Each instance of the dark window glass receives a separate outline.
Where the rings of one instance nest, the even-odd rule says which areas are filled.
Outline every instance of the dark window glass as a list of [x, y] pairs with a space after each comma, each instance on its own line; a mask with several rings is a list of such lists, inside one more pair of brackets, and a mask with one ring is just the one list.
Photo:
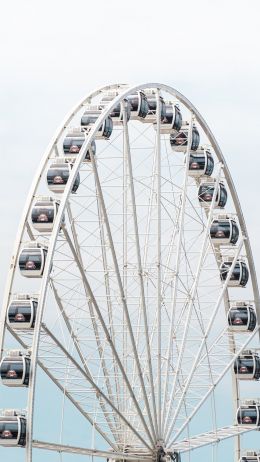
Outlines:
[[49, 169], [47, 175], [47, 183], [50, 184], [66, 184], [68, 180], [70, 173], [68, 166], [67, 168], [57, 169]]
[[78, 172], [78, 175], [76, 177], [72, 190], [74, 192], [76, 192], [79, 186], [80, 182], [80, 177]]
[[137, 111], [138, 109], [139, 104], [139, 100], [138, 95], [130, 95], [129, 94], [128, 99], [130, 102], [131, 106], [131, 110], [133, 111]]
[[21, 418], [20, 421], [21, 425], [21, 429], [19, 441], [19, 445], [24, 446], [25, 446], [26, 442], [26, 420], [23, 418]]
[[18, 422], [14, 422], [16, 421], [12, 422], [0, 422], [0, 440], [16, 440], [18, 437]]
[[248, 424], [248, 425], [257, 423], [257, 411], [255, 407], [253, 408], [243, 409], [239, 410], [238, 415], [238, 423], [241, 424]]
[[141, 101], [139, 113], [139, 116], [143, 118], [145, 118], [148, 113], [149, 109], [148, 103], [146, 98], [145, 95], [142, 94], [140, 95]]
[[249, 277], [249, 272], [247, 267], [245, 263], [243, 261], [241, 264], [242, 271], [241, 280], [241, 285], [245, 286], [248, 281]]
[[211, 238], [218, 239], [224, 239], [222, 238], [229, 239], [230, 237], [230, 223], [228, 220], [225, 222], [221, 221], [220, 223], [218, 220], [214, 220], [214, 221], [211, 226], [210, 230], [210, 234]]
[[206, 153], [207, 161], [207, 165], [206, 169], [205, 174], [209, 176], [213, 173], [214, 167], [214, 160], [212, 156], [208, 153]]
[[19, 260], [19, 264], [20, 270], [24, 271], [29, 270], [39, 270], [41, 269], [42, 257], [40, 252], [38, 253], [32, 254], [25, 251], [21, 253]]
[[234, 366], [234, 370], [236, 374], [242, 374], [240, 375], [246, 374], [244, 375], [250, 374], [251, 376], [254, 372], [254, 361], [253, 357], [249, 358], [243, 358], [241, 359], [239, 358], [235, 361]]
[[79, 151], [83, 144], [85, 140], [85, 137], [83, 136], [81, 137], [66, 137], [63, 142], [63, 150], [65, 154], [69, 153], [73, 153], [75, 151]]
[[174, 124], [173, 128], [177, 130], [178, 131], [180, 130], [182, 123], [182, 116], [180, 110], [176, 105], [175, 108], [175, 117]]
[[120, 103], [115, 107], [114, 107], [110, 114], [111, 117], [120, 117], [121, 111], [121, 105]]
[[113, 128], [113, 123], [111, 118], [110, 117], [106, 119], [103, 125], [104, 129], [103, 130], [103, 134], [107, 140], [110, 136], [112, 132]]
[[156, 113], [157, 103], [156, 98], [152, 97], [148, 97], [147, 100], [149, 109], [149, 113], [151, 114], [155, 114]]
[[249, 312], [250, 314], [250, 320], [248, 329], [251, 331], [253, 331], [255, 329], [256, 325], [256, 316], [255, 312], [251, 307]]
[[163, 99], [161, 99], [161, 120], [163, 120], [166, 114], [166, 108], [165, 103]]
[[237, 309], [233, 309], [229, 311], [229, 317], [228, 315], [229, 325], [240, 326], [246, 326], [248, 322], [248, 311], [246, 307], [245, 308]]
[[16, 361], [16, 362], [8, 360], [4, 360], [1, 366], [1, 378], [4, 379], [13, 380], [22, 379], [24, 370], [23, 363], [22, 361]]
[[231, 241], [234, 245], [237, 241], [239, 236], [239, 229], [236, 223], [232, 220], [232, 237]]
[[162, 122], [165, 124], [172, 124], [173, 120], [173, 110], [172, 105], [166, 105], [165, 110], [165, 114]]
[[188, 141], [187, 134], [187, 130], [183, 130], [176, 135], [171, 135], [170, 138], [170, 142], [172, 146], [187, 146], [187, 139]]
[[199, 156], [196, 156], [191, 154], [190, 156], [189, 163], [189, 170], [204, 170], [205, 166], [205, 158], [203, 155]]
[[[242, 274], [241, 269], [240, 263], [238, 262], [236, 263], [230, 278], [231, 281], [239, 281]], [[232, 262], [225, 262], [221, 267], [221, 279], [226, 280], [229, 270], [230, 266], [231, 268]]]
[[43, 222], [52, 223], [54, 220], [54, 207], [48, 208], [38, 207], [34, 207], [32, 211], [32, 222], [35, 223], [45, 223]]
[[219, 206], [224, 207], [226, 205], [227, 199], [227, 192], [225, 187], [221, 184], [220, 187], [220, 197]]
[[[201, 185], [199, 189], [199, 200], [202, 201], [207, 202], [211, 202], [213, 197], [214, 191], [214, 186], [212, 185]], [[218, 194], [217, 192], [216, 201], [218, 201]]]
[[21, 306], [19, 305], [11, 304], [8, 311], [8, 318], [10, 323], [21, 323], [25, 322], [26, 323], [30, 323], [32, 314], [31, 304]]

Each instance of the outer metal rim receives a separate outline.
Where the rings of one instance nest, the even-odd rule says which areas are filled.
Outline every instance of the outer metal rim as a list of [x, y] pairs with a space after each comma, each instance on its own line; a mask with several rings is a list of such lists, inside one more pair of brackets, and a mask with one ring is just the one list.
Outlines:
[[[89, 146], [94, 139], [100, 125], [106, 118], [114, 107], [122, 100], [133, 92], [147, 88], [154, 88], [165, 91], [181, 102], [187, 109], [193, 113], [207, 136], [215, 152], [218, 159], [223, 165], [223, 170], [236, 210], [242, 232], [246, 239], [244, 243], [248, 259], [258, 321], [260, 318], [260, 298], [252, 252], [244, 218], [236, 190], [227, 165], [221, 150], [215, 138], [207, 124], [199, 112], [187, 98], [170, 86], [158, 83], [148, 83], [126, 88], [128, 89], [121, 91], [119, 95], [108, 105], [99, 118], [88, 135], [76, 160], [64, 192], [62, 198], [49, 243], [48, 253], [44, 273], [41, 284], [40, 294], [38, 302], [38, 312], [37, 321], [35, 327], [31, 361], [32, 369], [28, 398], [27, 442], [27, 462], [31, 462], [32, 458], [32, 436], [34, 400], [36, 372], [40, 330], [46, 295], [49, 282], [49, 277], [52, 259], [64, 211], [73, 185], [81, 164], [84, 158]], [[74, 116], [80, 108], [103, 90], [122, 89], [122, 86], [115, 84], [102, 87], [87, 95], [70, 111], [56, 132], [41, 161], [38, 169], [31, 186], [26, 202], [18, 230], [7, 280], [1, 317], [0, 333], [1, 351], [3, 351], [6, 309], [9, 301], [20, 244], [34, 196], [52, 151], [61, 136]], [[238, 400], [238, 393], [236, 389], [236, 400]]]

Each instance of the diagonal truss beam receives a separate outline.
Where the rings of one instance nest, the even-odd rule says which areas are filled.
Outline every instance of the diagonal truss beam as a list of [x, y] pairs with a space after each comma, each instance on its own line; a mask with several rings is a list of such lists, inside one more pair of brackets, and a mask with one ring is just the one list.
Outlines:
[[[127, 376], [123, 365], [121, 361], [103, 317], [98, 305], [87, 278], [84, 270], [80, 262], [76, 251], [67, 230], [63, 224], [62, 228], [67, 241], [77, 264], [88, 293], [88, 295], [92, 302], [107, 339], [118, 365], [131, 397], [134, 403], [144, 428], [149, 438], [151, 443], [153, 444], [153, 440], [148, 427], [138, 403], [134, 392]], [[118, 415], [122, 416], [121, 412], [116, 408], [114, 404], [110, 402], [106, 396], [102, 392], [107, 402], [109, 401], [112, 408], [116, 409]], [[124, 417], [123, 420], [127, 420]], [[145, 443], [145, 444], [147, 448], [147, 443]], [[130, 425], [128, 421], [128, 426]]]
[[[130, 317], [126, 300], [125, 294], [121, 277], [118, 263], [111, 230], [101, 185], [99, 176], [96, 164], [96, 160], [90, 148], [90, 155], [97, 188], [99, 199], [106, 228], [112, 257], [117, 279], [120, 295], [121, 300], [126, 319], [126, 322], [129, 333], [135, 361], [137, 365], [138, 373], [142, 391], [146, 409], [150, 424], [153, 437], [153, 443], [156, 439], [155, 430], [152, 417], [148, 398], [147, 393], [144, 382], [143, 373], [139, 358], [135, 339], [133, 331]], [[150, 435], [146, 422], [143, 422], [149, 434]], [[129, 384], [131, 389], [130, 382]]]
[[258, 430], [259, 428], [255, 426], [237, 425], [232, 426], [223, 427], [214, 431], [203, 433], [193, 437], [189, 438], [189, 440], [182, 440], [173, 444], [166, 452], [171, 452], [176, 451], [185, 452], [200, 448], [207, 445], [211, 444], [218, 443], [228, 438], [232, 438], [238, 435], [255, 430]]
[[144, 452], [130, 454], [122, 452], [112, 451], [99, 450], [79, 447], [72, 446], [46, 442], [35, 440], [33, 440], [32, 445], [34, 448], [57, 452], [60, 453], [69, 453], [94, 457], [98, 457], [115, 460], [137, 461], [144, 460], [148, 462], [152, 462], [151, 454], [147, 453], [142, 453]]
[[[51, 371], [46, 367], [42, 361], [38, 359], [38, 364], [40, 367], [52, 381], [60, 390], [71, 402], [78, 410], [88, 421], [104, 439], [114, 450], [117, 450], [117, 447], [103, 431], [95, 421], [92, 418], [79, 404], [73, 397], [71, 393], [64, 387], [60, 383]], [[24, 349], [28, 349], [29, 345], [23, 341], [23, 340], [15, 331], [8, 327], [8, 329], [11, 334], [20, 344]]]
[[[134, 225], [135, 244], [136, 250], [138, 270], [138, 276], [140, 284], [141, 299], [141, 303], [144, 322], [145, 334], [145, 339], [147, 358], [148, 370], [150, 383], [152, 403], [153, 411], [154, 415], [155, 431], [158, 439], [158, 422], [157, 417], [155, 396], [154, 387], [151, 352], [149, 336], [149, 332], [147, 314], [147, 308], [146, 304], [144, 284], [143, 275], [143, 270], [141, 256], [141, 250], [139, 237], [138, 222], [137, 214], [135, 193], [133, 172], [128, 128], [126, 117], [126, 106], [124, 107], [123, 116], [124, 140], [124, 145], [126, 153], [130, 188], [131, 196], [132, 210]], [[156, 110], [159, 111], [159, 106]]]
[[[204, 337], [203, 337], [191, 370], [184, 387], [181, 397], [177, 406], [175, 412], [174, 416], [166, 437], [166, 441], [168, 442], [170, 438], [173, 428], [182, 404], [185, 397], [191, 381], [195, 372], [200, 359], [203, 348], [206, 343], [217, 313], [221, 304], [223, 298], [225, 294], [232, 274], [244, 242], [244, 237], [242, 237], [239, 243], [232, 263], [226, 277], [225, 283], [224, 283], [211, 317], [210, 321], [207, 327]], [[181, 432], [179, 430], [178, 434]]]

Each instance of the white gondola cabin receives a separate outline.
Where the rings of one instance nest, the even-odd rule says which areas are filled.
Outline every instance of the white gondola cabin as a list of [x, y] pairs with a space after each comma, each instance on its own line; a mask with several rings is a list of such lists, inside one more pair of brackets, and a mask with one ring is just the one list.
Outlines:
[[[148, 111], [147, 115], [143, 121], [143, 122], [147, 123], [151, 123], [155, 124], [156, 123], [157, 111], [157, 95], [154, 89], [147, 90], [145, 90], [148, 106]], [[164, 99], [160, 96], [159, 95], [160, 105], [160, 120], [163, 121], [165, 117], [166, 113], [166, 107]]]
[[250, 450], [252, 451], [246, 451], [243, 455], [239, 460], [239, 462], [260, 462], [260, 451], [256, 451]]
[[[49, 189], [56, 194], [62, 194], [64, 191], [73, 167], [73, 163], [66, 160], [66, 158], [57, 158], [50, 166], [47, 172], [47, 184]], [[72, 193], [76, 193], [80, 183], [80, 176], [78, 172], [72, 188]]]
[[[215, 186], [215, 180], [210, 178], [208, 179], [203, 179], [199, 187], [198, 194], [198, 198], [201, 206], [205, 208], [209, 208], [211, 204], [213, 198]], [[224, 208], [226, 204], [227, 200], [227, 191], [225, 186], [223, 182], [221, 180], [218, 185], [217, 195], [216, 193], [214, 208]]]
[[[57, 215], [60, 202], [48, 196], [38, 196], [35, 201], [32, 208], [31, 215], [32, 226], [38, 231], [42, 233], [51, 233], [54, 225], [55, 219]], [[65, 221], [65, 217], [63, 215], [62, 223], [66, 222]]]
[[[109, 114], [112, 120], [113, 124], [113, 126], [122, 125], [123, 121], [123, 116], [125, 110], [126, 115], [126, 119], [127, 123], [130, 119], [131, 113], [131, 105], [130, 101], [126, 98], [125, 99], [117, 104], [112, 110]], [[100, 104], [104, 109], [117, 95], [118, 97], [118, 92], [114, 91], [114, 92], [110, 91], [112, 92], [106, 92], [104, 95], [101, 100]]]
[[237, 423], [240, 425], [253, 425], [258, 427], [260, 423], [260, 405], [258, 401], [252, 400], [245, 400], [245, 402], [238, 408], [237, 413]]
[[233, 303], [230, 308], [228, 312], [228, 320], [229, 330], [236, 332], [251, 332], [256, 328], [257, 320], [256, 312], [252, 304], [247, 302], [242, 301], [238, 301]]
[[[229, 280], [228, 286], [233, 287], [245, 287], [248, 281], [249, 277], [249, 271], [246, 262], [242, 259], [238, 259], [234, 267], [233, 271]], [[220, 277], [223, 282], [227, 279], [227, 276], [229, 272], [233, 262], [233, 258], [231, 257], [226, 257], [226, 258], [223, 262], [220, 267]]]
[[[161, 122], [160, 128], [160, 132], [163, 134], [177, 134], [181, 128], [182, 124], [182, 117], [181, 112], [179, 106], [173, 103], [169, 102], [165, 104], [165, 113], [164, 117]], [[154, 125], [155, 130], [157, 127], [156, 121]]]
[[36, 316], [37, 312], [38, 302], [37, 298], [30, 296], [26, 294], [17, 294], [10, 303], [7, 310], [7, 323], [13, 330], [20, 329], [26, 330], [29, 329], [33, 329], [35, 324]]
[[234, 372], [237, 378], [241, 380], [260, 380], [260, 359], [258, 354], [249, 350], [245, 350], [238, 356], [234, 363]]
[[[188, 143], [189, 129], [189, 125], [186, 121], [182, 126], [180, 130], [177, 134], [174, 134], [170, 135], [170, 143], [173, 150], [173, 151], [182, 152], [186, 152]], [[199, 132], [196, 126], [193, 123], [192, 132], [191, 147], [191, 151], [195, 151], [198, 149], [200, 141], [200, 137]]]
[[15, 447], [24, 447], [26, 444], [26, 419], [25, 415], [21, 412], [16, 410], [2, 410], [0, 417], [0, 445], [4, 446]]
[[127, 96], [127, 98], [130, 103], [130, 119], [133, 120], [142, 120], [147, 116], [149, 109], [149, 108], [146, 96], [143, 91], [139, 91]]
[[210, 229], [210, 234], [211, 240], [214, 245], [224, 245], [231, 244], [235, 245], [237, 243], [239, 236], [239, 228], [235, 220], [227, 215], [220, 215], [213, 219]]
[[189, 176], [194, 177], [199, 177], [204, 175], [209, 176], [211, 176], [213, 172], [214, 168], [214, 160], [212, 155], [209, 149], [205, 148], [200, 148], [202, 149], [199, 149], [195, 152], [192, 151], [190, 154], [189, 163], [189, 173], [188, 171]]
[[[86, 133], [83, 129], [79, 128], [74, 128], [69, 131], [64, 139], [63, 144], [63, 151], [65, 156], [70, 160], [72, 160], [76, 158], [79, 153], [86, 138]], [[97, 154], [96, 153], [96, 145], [95, 141], [92, 141], [91, 146], [91, 150], [93, 155]], [[83, 161], [86, 162], [90, 162], [90, 153], [89, 148], [86, 153], [85, 157]]]
[[22, 249], [19, 255], [19, 266], [21, 274], [26, 277], [33, 278], [42, 277], [44, 270], [46, 260], [47, 256], [47, 247], [41, 244], [34, 242], [30, 242], [25, 244]]
[[[86, 132], [88, 133], [96, 122], [102, 112], [102, 107], [100, 106], [94, 106], [90, 105], [89, 107], [88, 105], [81, 119], [81, 125], [82, 129], [87, 131]], [[95, 136], [96, 139], [109, 139], [112, 133], [113, 129], [113, 122], [110, 116], [108, 116], [103, 122], [100, 126]]]
[[15, 350], [10, 352], [5, 356], [4, 356], [0, 364], [0, 373], [1, 379], [3, 384], [10, 387], [26, 387], [29, 385], [30, 373], [30, 356], [20, 351]]

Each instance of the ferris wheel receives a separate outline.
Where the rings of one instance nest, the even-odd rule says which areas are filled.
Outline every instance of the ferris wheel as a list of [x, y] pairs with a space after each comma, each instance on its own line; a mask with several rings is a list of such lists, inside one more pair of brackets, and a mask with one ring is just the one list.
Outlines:
[[[76, 455], [128, 461], [183, 461], [211, 460], [260, 461], [257, 447], [247, 446], [247, 433], [260, 428], [260, 395], [257, 391], [260, 377], [259, 330], [260, 305], [256, 274], [246, 226], [235, 189], [223, 155], [210, 129], [196, 108], [180, 93], [165, 84], [149, 83], [133, 87], [123, 84], [108, 85], [89, 94], [75, 106], [61, 124], [43, 157], [30, 189], [18, 231], [8, 275], [0, 323], [1, 355], [0, 373], [7, 403], [0, 415], [0, 451], [8, 457], [18, 447], [16, 460], [37, 461], [41, 452], [48, 461], [76, 459]], [[50, 400], [52, 404], [48, 419], [41, 415]]]

